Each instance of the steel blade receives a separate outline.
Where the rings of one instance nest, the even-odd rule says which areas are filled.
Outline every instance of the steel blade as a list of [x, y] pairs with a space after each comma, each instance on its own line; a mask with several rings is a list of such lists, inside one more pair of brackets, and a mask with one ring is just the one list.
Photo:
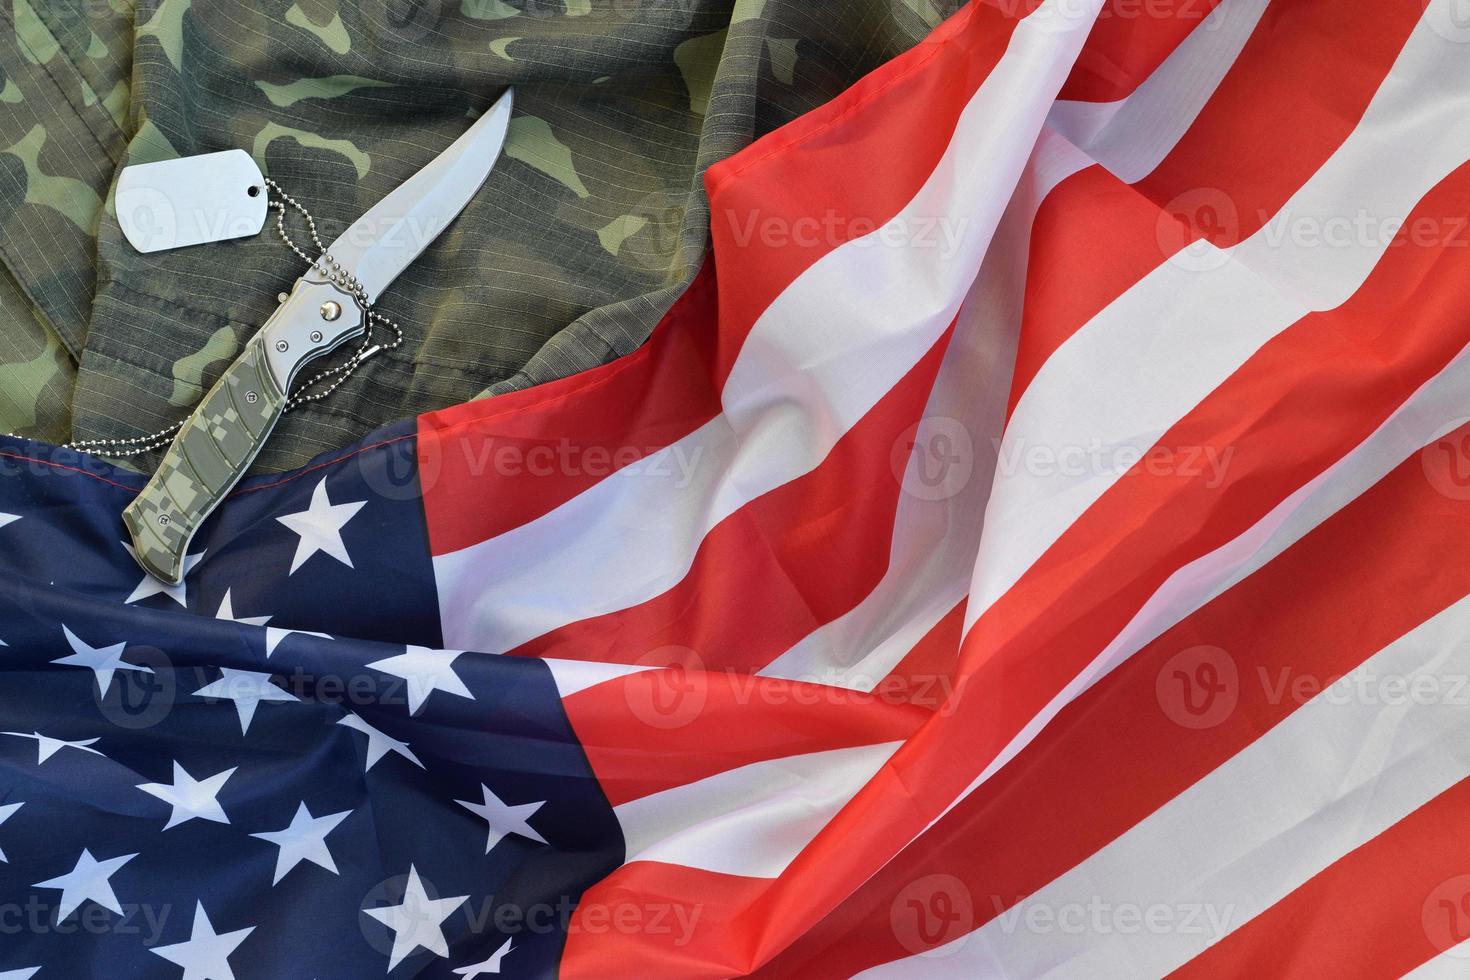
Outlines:
[[370, 301], [375, 301], [385, 288], [426, 248], [462, 210], [486, 180], [503, 148], [512, 108], [512, 91], [508, 89], [470, 128], [436, 158], [374, 205], [329, 246], [329, 252], [344, 268], [352, 272], [362, 284]]

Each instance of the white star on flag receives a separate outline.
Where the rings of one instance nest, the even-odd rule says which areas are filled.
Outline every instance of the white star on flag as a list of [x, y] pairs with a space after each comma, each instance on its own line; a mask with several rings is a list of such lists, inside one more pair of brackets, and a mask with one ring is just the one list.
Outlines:
[[263, 626], [272, 618], [271, 616], [237, 617], [234, 613], [232, 605], [231, 590], [227, 588], [224, 594], [219, 608], [216, 614], [216, 619], [231, 621], [254, 626]]
[[138, 854], [129, 854], [101, 861], [96, 860], [88, 849], [84, 849], [72, 871], [68, 874], [33, 884], [32, 888], [61, 889], [62, 894], [57, 910], [57, 923], [63, 922], [82, 902], [89, 900], [120, 916], [123, 912], [108, 879]]
[[[124, 602], [133, 603], [157, 594], [164, 594], [187, 609], [187, 577], [194, 567], [204, 556], [205, 551], [186, 556], [183, 565], [183, 574], [178, 585], [167, 584], [150, 574], [145, 573], [139, 584]], [[124, 542], [123, 546], [136, 562], [137, 558], [135, 549], [131, 544]]]
[[455, 974], [463, 977], [467, 980], [473, 980], [483, 974], [491, 973], [499, 974], [502, 960], [509, 952], [513, 951], [512, 940], [507, 939], [498, 950], [485, 960], [475, 964], [452, 970]]
[[69, 741], [46, 736], [38, 732], [2, 731], [0, 734], [36, 740], [38, 744], [38, 765], [42, 764], [64, 748], [72, 748], [80, 751], [105, 757], [101, 751], [89, 747], [100, 739], [96, 737], [90, 739], [75, 741]]
[[333, 638], [329, 634], [302, 630], [297, 630], [266, 626], [266, 634], [265, 655], [268, 660], [277, 647], [289, 634], [300, 634], [329, 639]]
[[481, 783], [483, 803], [476, 803], [460, 800], [454, 801], [487, 821], [489, 828], [486, 855], [508, 834], [514, 833], [543, 844], [548, 843], [539, 833], [529, 826], [527, 820], [544, 805], [545, 801], [510, 806], [504, 803], [485, 785]]
[[40, 966], [35, 967], [25, 968], [0, 972], [0, 980], [29, 980], [39, 972]]
[[0, 513], [0, 529], [20, 519], [19, 515], [7, 513]]
[[254, 833], [249, 836], [270, 842], [279, 847], [273, 885], [279, 883], [287, 873], [303, 860], [312, 862], [336, 875], [338, 871], [324, 838], [353, 811], [345, 811], [321, 817], [313, 817], [303, 800], [299, 805], [290, 825], [281, 831]]
[[[18, 803], [0, 805], [0, 824], [2, 824], [24, 805], [23, 801]], [[7, 863], [8, 860], [3, 850], [4, 849], [0, 849], [0, 863]]]
[[195, 780], [176, 760], [173, 764], [173, 784], [156, 783], [140, 784], [137, 788], [170, 804], [173, 809], [164, 830], [168, 829], [196, 818], [226, 824], [230, 822], [216, 798], [225, 783], [236, 770], [235, 766], [202, 780]]
[[472, 700], [475, 698], [452, 668], [452, 664], [464, 651], [437, 650], [419, 646], [408, 645], [404, 654], [369, 663], [369, 667], [406, 680], [410, 714], [416, 714], [433, 691], [442, 691]]
[[441, 957], [448, 957], [449, 953], [446, 940], [441, 927], [443, 921], [468, 899], [468, 895], [436, 900], [429, 897], [415, 867], [411, 865], [402, 905], [362, 910], [368, 915], [385, 925], [395, 933], [388, 970], [392, 971], [408, 954], [421, 947]]
[[328, 496], [325, 477], [315, 486], [309, 508], [304, 511], [277, 517], [278, 521], [298, 535], [299, 540], [288, 575], [293, 573], [317, 552], [322, 552], [353, 568], [353, 564], [341, 536], [341, 529], [366, 505], [366, 501], [332, 504]]
[[372, 726], [355, 714], [348, 713], [336, 723], [364, 733], [368, 739], [364, 772], [368, 771], [387, 753], [391, 751], [404, 757], [420, 768], [427, 768], [408, 747], [409, 743], [394, 739]]
[[185, 942], [152, 949], [152, 952], [184, 969], [183, 980], [234, 980], [234, 976], [227, 959], [254, 930], [254, 926], [224, 934], [217, 934], [206, 913], [203, 904], [198, 902], [190, 939]]
[[120, 643], [102, 648], [94, 648], [77, 637], [68, 627], [63, 624], [63, 632], [74, 654], [52, 661], [53, 664], [85, 667], [93, 671], [101, 695], [105, 698], [116, 670], [131, 670], [153, 674], [152, 668], [127, 662], [120, 657], [127, 643]]
[[221, 667], [221, 678], [194, 692], [195, 696], [231, 700], [235, 703], [243, 735], [247, 733], [257, 707], [263, 701], [300, 701], [298, 697], [271, 683], [272, 674]]

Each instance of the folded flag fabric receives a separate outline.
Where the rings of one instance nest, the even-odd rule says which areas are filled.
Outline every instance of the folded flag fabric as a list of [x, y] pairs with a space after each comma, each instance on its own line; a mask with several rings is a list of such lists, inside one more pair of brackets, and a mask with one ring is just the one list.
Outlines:
[[[17, 443], [3, 450], [6, 593], [0, 604], [3, 813], [4, 966], [42, 966], [40, 976], [368, 977], [455, 951], [456, 965], [507, 957], [529, 976], [553, 973], [567, 916], [586, 884], [617, 866], [623, 848], [617, 824], [562, 710], [553, 675], [536, 659], [459, 655], [440, 647], [409, 425], [380, 433], [380, 445], [298, 474], [245, 486], [199, 549], [183, 585], [167, 586], [142, 572], [116, 534], [116, 509], [143, 481], [71, 454]], [[503, 951], [511, 915], [536, 915]], [[272, 624], [311, 622], [310, 631]]]
[[708, 172], [713, 254], [644, 347], [602, 369], [402, 422], [291, 473], [247, 479], [200, 534], [181, 587], [145, 579], [127, 552], [118, 514], [144, 480], [85, 455], [12, 438], [0, 446], [0, 977], [849, 977], [1462, 976], [1470, 945], [1470, 869], [1460, 837], [1470, 793], [1470, 548], [1470, 230], [1470, 33], [1453, 0], [1382, 0], [1350, 13], [1324, 0], [1138, 4], [1120, 0], [976, 1], [899, 59]]

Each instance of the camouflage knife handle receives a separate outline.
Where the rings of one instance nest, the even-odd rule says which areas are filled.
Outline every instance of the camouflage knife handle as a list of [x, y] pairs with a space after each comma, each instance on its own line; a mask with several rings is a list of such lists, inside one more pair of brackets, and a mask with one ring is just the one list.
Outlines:
[[226, 370], [176, 435], [156, 473], [136, 499], [124, 509], [123, 516], [134, 543], [137, 559], [150, 574], [174, 584], [182, 579], [184, 554], [197, 528], [248, 469], [285, 409], [286, 397], [271, 374], [266, 352], [264, 331], [258, 332], [247, 344], [240, 357]]
[[154, 476], [123, 513], [140, 565], [152, 575], [174, 585], [182, 580], [185, 552], [195, 532], [247, 471], [286, 408], [289, 387], [302, 365], [363, 334], [366, 319], [358, 299], [315, 269], [303, 277], [207, 394], [174, 438]]

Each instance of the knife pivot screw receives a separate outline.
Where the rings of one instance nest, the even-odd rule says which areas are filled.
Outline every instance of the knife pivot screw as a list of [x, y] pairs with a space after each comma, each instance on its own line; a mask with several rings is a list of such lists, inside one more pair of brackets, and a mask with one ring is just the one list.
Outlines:
[[157, 522], [160, 527], [166, 527], [171, 523], [171, 519], [169, 515], [165, 514], [158, 517]]
[[258, 393], [254, 391], [246, 391], [245, 398], [248, 404], [255, 404], [258, 400]]
[[278, 340], [275, 345], [276, 350], [281, 353], [287, 352], [289, 348], [288, 342], [284, 340]]
[[314, 343], [320, 343], [323, 339], [323, 335], [321, 331], [312, 331], [310, 335], [310, 340]]
[[342, 309], [339, 303], [330, 300], [323, 303], [320, 308], [320, 313], [322, 318], [327, 321], [335, 321], [341, 316]]

